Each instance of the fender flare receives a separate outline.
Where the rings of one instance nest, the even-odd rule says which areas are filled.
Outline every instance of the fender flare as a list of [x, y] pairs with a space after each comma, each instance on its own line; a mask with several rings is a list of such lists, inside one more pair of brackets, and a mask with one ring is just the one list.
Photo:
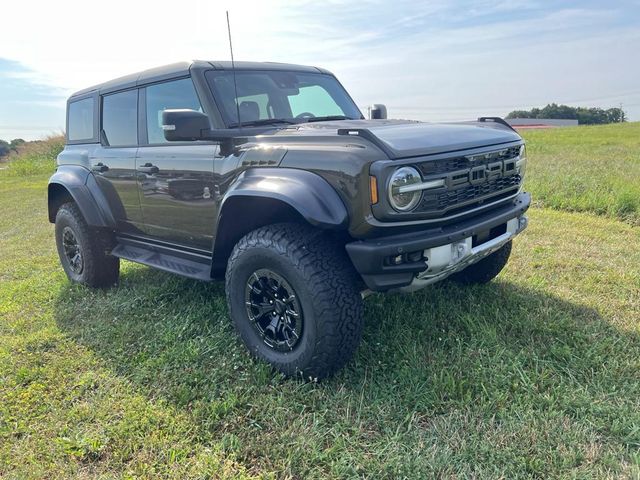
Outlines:
[[349, 221], [348, 212], [342, 200], [334, 188], [322, 177], [310, 171], [287, 168], [257, 168], [244, 171], [231, 185], [221, 202], [218, 219], [222, 216], [226, 202], [230, 199], [241, 196], [250, 197], [266, 197], [284, 202], [300, 214], [309, 224], [324, 229], [346, 229]]
[[48, 212], [50, 222], [55, 222], [55, 215], [60, 204], [56, 201], [56, 197], [65, 191], [75, 202], [89, 225], [94, 227], [115, 228], [116, 223], [108, 202], [100, 188], [93, 174], [84, 167], [77, 165], [61, 165], [49, 180], [48, 189]]

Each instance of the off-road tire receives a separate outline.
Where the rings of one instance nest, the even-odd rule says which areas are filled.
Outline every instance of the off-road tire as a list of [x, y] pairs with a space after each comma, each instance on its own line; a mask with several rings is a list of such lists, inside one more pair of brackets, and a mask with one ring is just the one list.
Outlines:
[[[237, 333], [253, 355], [267, 362], [285, 375], [300, 377], [306, 380], [318, 380], [333, 374], [347, 363], [354, 353], [360, 341], [363, 325], [363, 307], [359, 287], [359, 279], [342, 245], [333, 242], [321, 231], [300, 224], [275, 224], [252, 231], [238, 242], [229, 259], [226, 274], [226, 294], [231, 318]], [[247, 310], [245, 293], [249, 279], [258, 269], [267, 269], [282, 277], [293, 289], [300, 303], [304, 322], [301, 336], [293, 350], [285, 352], [273, 350], [257, 332]]]
[[[86, 222], [76, 203], [70, 202], [62, 205], [57, 212], [55, 222], [55, 235], [57, 248], [61, 263], [66, 274], [70, 281], [95, 288], [102, 288], [111, 286], [117, 283], [119, 275], [119, 258], [107, 254], [106, 252], [110, 245], [111, 236], [108, 232], [104, 232], [91, 228]], [[66, 229], [70, 229], [78, 244], [82, 259], [82, 267], [80, 271], [74, 271], [63, 244], [63, 236]]]
[[509, 241], [499, 249], [476, 263], [469, 266], [463, 270], [454, 274], [450, 278], [454, 281], [463, 284], [484, 284], [489, 282], [493, 279], [500, 273], [507, 263], [512, 249], [512, 241]]

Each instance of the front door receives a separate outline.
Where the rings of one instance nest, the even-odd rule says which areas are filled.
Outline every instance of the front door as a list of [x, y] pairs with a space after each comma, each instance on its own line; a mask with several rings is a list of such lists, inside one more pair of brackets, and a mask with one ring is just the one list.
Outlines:
[[122, 232], [137, 233], [142, 231], [143, 224], [138, 191], [135, 167], [138, 139], [137, 115], [138, 95], [137, 89], [134, 89], [102, 96], [101, 121], [101, 146], [92, 151], [90, 159], [92, 170], [97, 182], [108, 201], [117, 223], [117, 230]]
[[137, 174], [141, 208], [147, 234], [161, 240], [211, 251], [213, 238], [213, 227], [215, 219], [217, 190], [214, 181], [214, 159], [218, 146], [210, 143], [200, 142], [166, 142], [161, 125], [162, 112], [166, 109], [189, 109], [203, 111], [191, 79], [184, 78], [147, 86], [141, 90], [141, 108], [145, 109], [142, 119], [147, 128], [142, 130], [145, 136], [137, 152]]

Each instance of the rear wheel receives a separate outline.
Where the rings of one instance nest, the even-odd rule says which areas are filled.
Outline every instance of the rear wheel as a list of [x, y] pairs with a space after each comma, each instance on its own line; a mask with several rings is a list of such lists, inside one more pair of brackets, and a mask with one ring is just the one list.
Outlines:
[[82, 284], [92, 287], [107, 287], [116, 284], [119, 276], [119, 259], [106, 253], [109, 243], [110, 236], [89, 227], [76, 204], [71, 202], [62, 205], [56, 214], [55, 227], [55, 235], [57, 248], [61, 263], [68, 278], [73, 282]]
[[487, 283], [497, 276], [507, 264], [512, 248], [512, 241], [509, 241], [499, 249], [476, 263], [469, 266], [463, 270], [450, 276], [451, 279], [459, 283], [466, 284], [482, 284]]
[[342, 246], [327, 239], [322, 232], [303, 225], [279, 224], [261, 228], [250, 233], [238, 242], [229, 259], [226, 277], [226, 291], [230, 314], [236, 330], [251, 353], [264, 360], [288, 376], [300, 376], [306, 379], [321, 379], [337, 371], [351, 358], [360, 341], [363, 323], [362, 301], [358, 288], [358, 278]]

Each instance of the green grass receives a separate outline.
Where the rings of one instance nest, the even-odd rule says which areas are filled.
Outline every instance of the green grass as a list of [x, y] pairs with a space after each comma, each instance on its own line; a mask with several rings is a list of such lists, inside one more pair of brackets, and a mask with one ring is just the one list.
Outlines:
[[6, 170], [2, 172], [3, 176], [14, 177], [18, 177], [31, 176], [41, 174], [51, 174], [55, 169], [55, 160], [58, 154], [64, 148], [64, 136], [52, 136], [42, 141], [34, 142], [30, 142], [20, 147], [19, 154], [9, 158], [6, 164]]
[[[517, 241], [508, 268], [490, 285], [467, 288], [445, 283], [408, 296], [375, 295], [366, 299], [366, 324], [363, 341], [353, 361], [333, 379], [314, 385], [284, 379], [250, 357], [235, 338], [228, 320], [222, 285], [200, 283], [124, 262], [120, 287], [104, 291], [93, 291], [67, 283], [56, 258], [52, 228], [46, 221], [46, 176], [12, 178], [2, 175], [0, 183], [0, 478], [395, 478], [469, 477], [474, 478], [640, 478], [640, 229], [612, 218], [540, 208], [532, 209], [530, 227]], [[537, 178], [535, 146], [530, 164], [530, 183]], [[620, 152], [624, 158], [635, 155], [630, 146]]]
[[591, 212], [625, 220], [635, 225], [640, 225], [640, 122], [619, 125], [590, 126], [545, 130], [529, 130], [523, 132], [527, 145], [529, 160], [527, 170], [526, 186], [538, 204], [550, 208], [581, 212]]

